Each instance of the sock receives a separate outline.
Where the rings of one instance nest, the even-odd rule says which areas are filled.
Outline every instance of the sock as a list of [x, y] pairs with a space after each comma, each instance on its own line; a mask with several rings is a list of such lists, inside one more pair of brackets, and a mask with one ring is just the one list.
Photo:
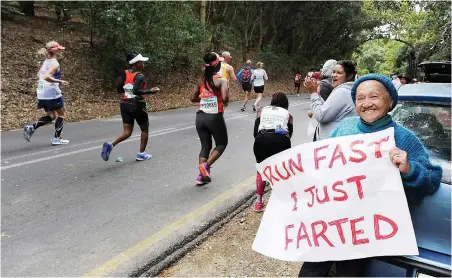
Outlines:
[[262, 195], [256, 195], [256, 202], [260, 203], [261, 201], [262, 203]]
[[60, 117], [58, 117], [55, 122], [55, 138], [60, 138], [61, 136], [61, 135], [63, 128], [64, 122], [64, 118]]
[[258, 173], [257, 172], [256, 179], [256, 192], [258, 196], [262, 196], [264, 192], [265, 186], [266, 184], [264, 180], [263, 182], [261, 175]]
[[47, 124], [51, 123], [52, 121], [52, 117], [48, 115], [41, 117], [37, 122], [33, 124], [33, 128], [36, 129]]

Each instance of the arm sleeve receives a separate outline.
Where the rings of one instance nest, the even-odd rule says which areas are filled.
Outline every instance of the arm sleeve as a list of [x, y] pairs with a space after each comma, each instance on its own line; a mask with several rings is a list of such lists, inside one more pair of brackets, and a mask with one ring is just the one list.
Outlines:
[[257, 117], [255, 121], [253, 134], [254, 136], [255, 139], [258, 133], [258, 128], [260, 124], [260, 117]]
[[140, 89], [143, 82], [144, 82], [145, 76], [142, 74], [140, 73], [136, 75], [133, 90], [133, 94], [138, 95], [145, 95], [154, 94], [157, 92], [153, 92], [148, 89], [142, 90]]
[[407, 153], [410, 166], [410, 172], [406, 174], [401, 174], [402, 179], [405, 186], [410, 187], [418, 188], [425, 194], [431, 194], [435, 192], [440, 185], [443, 171], [439, 165], [435, 165], [430, 162], [429, 156], [425, 148], [416, 136], [408, 132], [410, 138], [404, 142], [409, 142], [405, 148]]
[[293, 133], [293, 118], [291, 114], [289, 117], [288, 127], [289, 135], [290, 139], [291, 138]]
[[343, 108], [344, 103], [344, 99], [342, 99], [342, 94], [338, 92], [330, 95], [327, 101], [323, 102], [323, 100], [319, 94], [315, 93], [311, 94], [311, 103], [310, 108], [312, 112], [315, 119], [319, 122], [325, 123], [333, 121], [338, 115]]

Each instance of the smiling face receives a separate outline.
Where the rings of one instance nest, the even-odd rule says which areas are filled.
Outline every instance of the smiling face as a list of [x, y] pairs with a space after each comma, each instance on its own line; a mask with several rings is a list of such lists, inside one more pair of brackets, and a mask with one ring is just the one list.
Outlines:
[[373, 80], [363, 81], [357, 88], [356, 95], [356, 110], [359, 116], [365, 121], [369, 123], [372, 123], [384, 117], [389, 111], [392, 106], [392, 101], [388, 91], [380, 82]]
[[332, 75], [332, 84], [334, 88], [346, 82], [346, 74], [344, 69], [342, 65], [336, 65], [334, 68]]

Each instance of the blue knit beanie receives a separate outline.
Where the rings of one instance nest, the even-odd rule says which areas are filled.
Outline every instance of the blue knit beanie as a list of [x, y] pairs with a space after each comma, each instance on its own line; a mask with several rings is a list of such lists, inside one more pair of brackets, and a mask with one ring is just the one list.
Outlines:
[[396, 88], [393, 84], [391, 79], [388, 77], [384, 75], [379, 74], [375, 74], [371, 73], [373, 74], [368, 74], [361, 77], [357, 80], [355, 81], [351, 91], [351, 95], [354, 103], [356, 103], [356, 92], [357, 88], [362, 82], [370, 80], [374, 80], [380, 82], [387, 90], [393, 102], [393, 104], [390, 110], [391, 111], [397, 105], [398, 99], [398, 93]]

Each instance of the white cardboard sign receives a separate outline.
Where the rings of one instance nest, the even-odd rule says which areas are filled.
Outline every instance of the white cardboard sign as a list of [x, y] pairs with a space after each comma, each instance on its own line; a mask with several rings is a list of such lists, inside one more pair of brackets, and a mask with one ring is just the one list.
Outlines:
[[313, 262], [333, 260], [337, 261], [379, 256], [408, 255], [418, 255], [417, 244], [399, 170], [390, 161], [389, 152], [395, 145], [393, 127], [380, 132], [335, 138], [299, 145], [269, 158], [257, 165], [257, 169], [264, 180], [270, 182], [273, 190], [253, 245], [253, 250], [267, 256], [286, 261]]

